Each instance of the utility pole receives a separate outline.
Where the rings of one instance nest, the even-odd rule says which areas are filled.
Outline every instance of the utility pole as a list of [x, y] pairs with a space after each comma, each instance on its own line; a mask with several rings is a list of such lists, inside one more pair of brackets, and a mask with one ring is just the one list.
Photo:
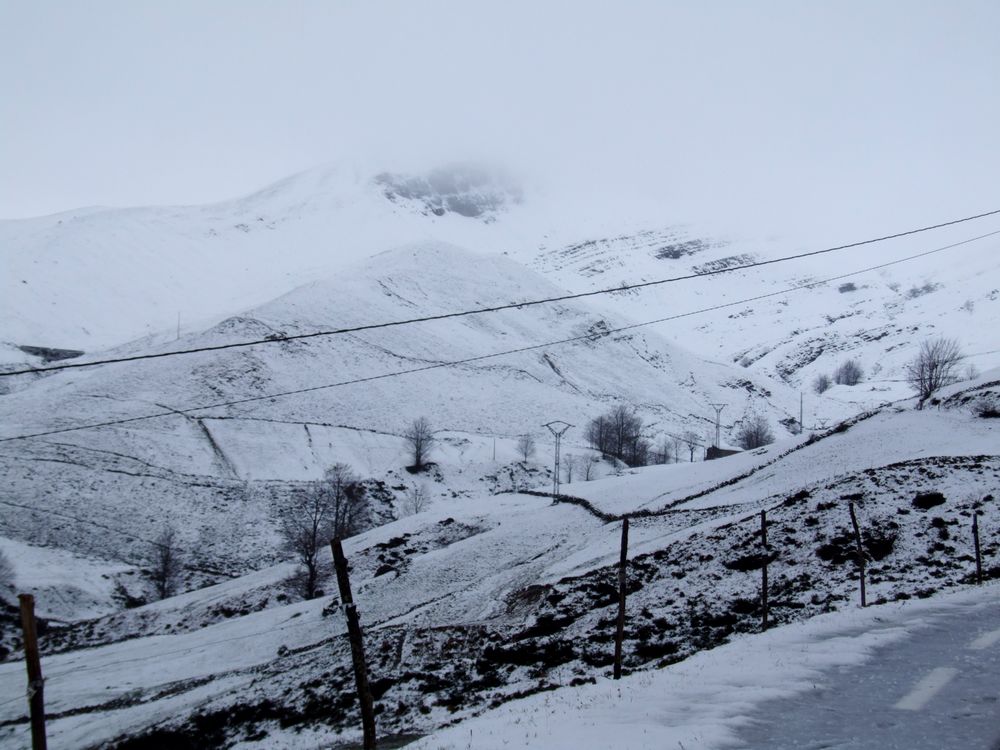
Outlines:
[[557, 420], [543, 425], [552, 433], [555, 439], [554, 462], [553, 489], [553, 500], [558, 498], [560, 486], [560, 451], [561, 437], [572, 425], [563, 421]]
[[716, 449], [720, 449], [720, 416], [723, 409], [725, 408], [726, 404], [712, 403], [711, 405], [716, 413], [716, 432], [715, 445]]
[[804, 410], [803, 406], [804, 400], [804, 395], [800, 390], [800, 411], [799, 428], [800, 432], [804, 430]]

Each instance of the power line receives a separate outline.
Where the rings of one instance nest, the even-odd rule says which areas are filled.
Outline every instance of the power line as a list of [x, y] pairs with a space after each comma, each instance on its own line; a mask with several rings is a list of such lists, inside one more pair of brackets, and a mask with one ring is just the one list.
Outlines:
[[833, 247], [734, 266], [685, 275], [557, 296], [400, 320], [290, 335], [274, 335], [260, 339], [112, 358], [0, 372], [0, 377], [50, 372], [87, 367], [201, 353], [361, 332], [372, 330], [502, 311], [522, 308], [656, 286], [796, 260], [895, 239], [1000, 214], [999, 209], [972, 216]]
[[581, 341], [595, 341], [613, 334], [762, 300], [806, 289], [928, 256], [1000, 234], [1000, 229], [989, 233], [884, 263], [842, 274], [731, 302], [724, 303], [648, 321], [628, 325], [594, 334], [588, 334], [471, 357], [315, 386], [180, 409], [174, 409], [150, 414], [0, 438], [0, 443], [46, 436], [87, 429], [120, 425], [173, 415], [185, 415], [195, 412], [273, 399], [351, 385], [367, 383], [385, 379], [471, 363]]

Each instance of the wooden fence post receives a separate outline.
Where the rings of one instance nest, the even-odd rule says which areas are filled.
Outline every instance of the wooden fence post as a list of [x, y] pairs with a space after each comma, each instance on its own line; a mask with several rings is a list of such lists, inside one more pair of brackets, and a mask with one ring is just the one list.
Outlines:
[[615, 644], [614, 667], [613, 675], [615, 680], [620, 679], [622, 668], [622, 648], [624, 631], [626, 596], [626, 588], [627, 578], [626, 574], [629, 520], [626, 516], [623, 520], [622, 528], [619, 573], [619, 600]]
[[354, 603], [350, 586], [347, 561], [339, 538], [334, 538], [331, 543], [341, 601], [346, 617], [357, 690], [362, 715], [363, 743], [364, 750], [376, 750], [376, 734], [372, 696], [369, 687], [362, 634], [356, 607]]
[[33, 750], [46, 750], [47, 745], [45, 725], [43, 681], [37, 638], [37, 632], [34, 611], [34, 597], [29, 594], [19, 594], [20, 613], [28, 680], [28, 696]]
[[976, 568], [976, 580], [977, 584], [982, 584], [982, 569], [981, 552], [978, 519], [978, 511], [973, 510], [973, 522], [972, 526], [974, 545]]
[[762, 579], [762, 592], [761, 596], [762, 614], [762, 624], [761, 629], [766, 630], [768, 626], [768, 550], [766, 510], [761, 510], [761, 532], [763, 552]]
[[854, 532], [856, 544], [860, 578], [860, 595], [861, 607], [866, 607], [866, 590], [865, 571], [866, 565], [864, 552], [860, 530], [855, 511], [854, 502], [849, 502], [849, 510]]

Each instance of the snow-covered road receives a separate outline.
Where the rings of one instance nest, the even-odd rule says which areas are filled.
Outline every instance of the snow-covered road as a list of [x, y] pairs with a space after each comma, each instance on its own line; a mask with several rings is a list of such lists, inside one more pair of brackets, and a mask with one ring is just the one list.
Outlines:
[[925, 628], [913, 632], [907, 638], [877, 650], [872, 660], [863, 665], [832, 671], [802, 696], [762, 705], [758, 722], [741, 733], [741, 747], [774, 749], [833, 748], [840, 750], [892, 750], [896, 748], [911, 750], [953, 748], [994, 750], [1000, 746], [1000, 601], [966, 606], [932, 617]]

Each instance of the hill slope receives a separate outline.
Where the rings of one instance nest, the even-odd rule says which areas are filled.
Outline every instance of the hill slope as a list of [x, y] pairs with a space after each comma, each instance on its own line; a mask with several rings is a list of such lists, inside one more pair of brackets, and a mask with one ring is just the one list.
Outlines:
[[[771, 623], [779, 625], [855, 605], [857, 584], [847, 502], [857, 504], [869, 563], [869, 601], [884, 602], [926, 596], [973, 581], [969, 519], [979, 512], [986, 575], [998, 576], [1000, 458], [987, 451], [997, 444], [995, 420], [977, 418], [961, 405], [961, 397], [944, 402], [956, 407], [925, 411], [887, 410], [811, 441], [783, 457], [749, 454], [738, 476], [725, 476], [697, 500], [660, 514], [634, 518], [631, 536], [625, 666], [631, 672], [666, 665], [759, 628], [760, 508], [769, 510]], [[619, 523], [607, 523], [578, 505], [527, 495], [476, 496], [443, 501], [431, 511], [365, 533], [347, 543], [356, 598], [361, 608], [382, 735], [426, 731], [520, 696], [565, 685], [605, 680], [611, 660]], [[98, 647], [47, 656], [52, 735], [67, 747], [88, 747], [132, 736], [120, 748], [196, 739], [209, 747], [251, 747], [333, 743], [358, 737], [349, 656], [339, 609], [329, 599], [292, 603], [275, 602], [274, 569], [130, 612], [77, 630], [74, 642]], [[694, 470], [681, 465], [643, 469], [620, 479], [615, 511], [629, 512], [649, 506], [649, 489], [674, 484], [673, 473]], [[840, 457], [852, 433], [869, 441], [894, 439], [906, 461]], [[11, 740], [25, 728], [16, 718], [16, 679], [0, 679], [0, 717], [12, 722], [0, 729]], [[610, 480], [568, 488], [607, 503]], [[977, 382], [966, 395], [998, 394], [995, 379]], [[951, 443], [937, 455], [933, 435], [947, 430]], [[65, 647], [65, 637], [54, 633], [46, 643], [47, 653]], [[0, 665], [3, 677], [22, 667], [17, 663]]]
[[[480, 457], [493, 437], [506, 442], [507, 457], [518, 434], [537, 433], [542, 455], [550, 455], [541, 423], [560, 418], [577, 426], [567, 435], [566, 452], [581, 444], [586, 421], [616, 404], [636, 405], [653, 442], [691, 427], [709, 428], [709, 401], [727, 401], [733, 413], [760, 412], [773, 422], [790, 419], [798, 400], [781, 384], [700, 359], [643, 330], [603, 336], [626, 320], [597, 316], [583, 303], [565, 303], [240, 349], [66, 371], [31, 381], [0, 399], [5, 436], [160, 413], [159, 418], [0, 444], [0, 470], [6, 478], [2, 498], [12, 504], [3, 524], [8, 535], [114, 558], [135, 560], [150, 529], [172, 521], [189, 545], [199, 547], [205, 556], [248, 565], [275, 559], [273, 515], [291, 482], [317, 478], [335, 461], [350, 461], [363, 474], [398, 487], [407, 458], [401, 433], [414, 418], [424, 416], [455, 440], [444, 445], [442, 490], [467, 492], [498, 465], [481, 462], [478, 475], [457, 476], [462, 467], [446, 465], [467, 444], [477, 444]], [[425, 315], [558, 294], [559, 290], [510, 260], [434, 243], [384, 253], [333, 281], [313, 283], [180, 342], [191, 347]], [[97, 527], [55, 522], [29, 509], [60, 511], [124, 529], [141, 539], [112, 541]], [[120, 352], [158, 351], [141, 341]], [[546, 342], [578, 337], [584, 340], [549, 347]], [[250, 402], [191, 410], [197, 406], [246, 400]], [[304, 393], [277, 398], [263, 396], [305, 389]], [[358, 379], [366, 381], [342, 387], [319, 387]], [[418, 371], [381, 380], [379, 376], [405, 370]], [[507, 349], [522, 352], [492, 358]]]
[[[791, 386], [808, 392], [816, 375], [829, 374], [846, 359], [856, 359], [866, 374], [859, 388], [831, 391], [825, 397], [854, 403], [860, 409], [910, 395], [902, 370], [924, 338], [941, 335], [958, 339], [971, 364], [981, 371], [997, 365], [1000, 347], [1000, 238], [992, 236], [887, 268], [838, 279], [786, 295], [735, 305], [711, 314], [678, 319], [656, 329], [697, 353], [775, 376]], [[751, 242], [715, 238], [686, 227], [670, 227], [563, 245], [547, 245], [523, 261], [557, 283], [575, 291], [609, 288], [619, 284], [706, 273], [820, 248], [793, 247], [781, 242]], [[999, 220], [991, 219], [801, 260], [736, 271], [618, 294], [604, 304], [639, 320], [648, 320], [767, 294], [833, 278], [996, 231]]]
[[[521, 194], [509, 181], [482, 170], [460, 166], [419, 177], [365, 173], [347, 166], [319, 168], [294, 176], [238, 200], [202, 206], [153, 207], [118, 209], [90, 208], [34, 219], [0, 221], [0, 261], [5, 269], [0, 290], [0, 340], [8, 344], [90, 351], [104, 349], [147, 334], [173, 339], [179, 322], [183, 332], [196, 331], [244, 308], [261, 303], [302, 284], [328, 276], [387, 247], [431, 238], [498, 250], [516, 229]], [[512, 214], [516, 221], [498, 225], [497, 218]], [[3, 359], [16, 359], [18, 353], [7, 351]]]

